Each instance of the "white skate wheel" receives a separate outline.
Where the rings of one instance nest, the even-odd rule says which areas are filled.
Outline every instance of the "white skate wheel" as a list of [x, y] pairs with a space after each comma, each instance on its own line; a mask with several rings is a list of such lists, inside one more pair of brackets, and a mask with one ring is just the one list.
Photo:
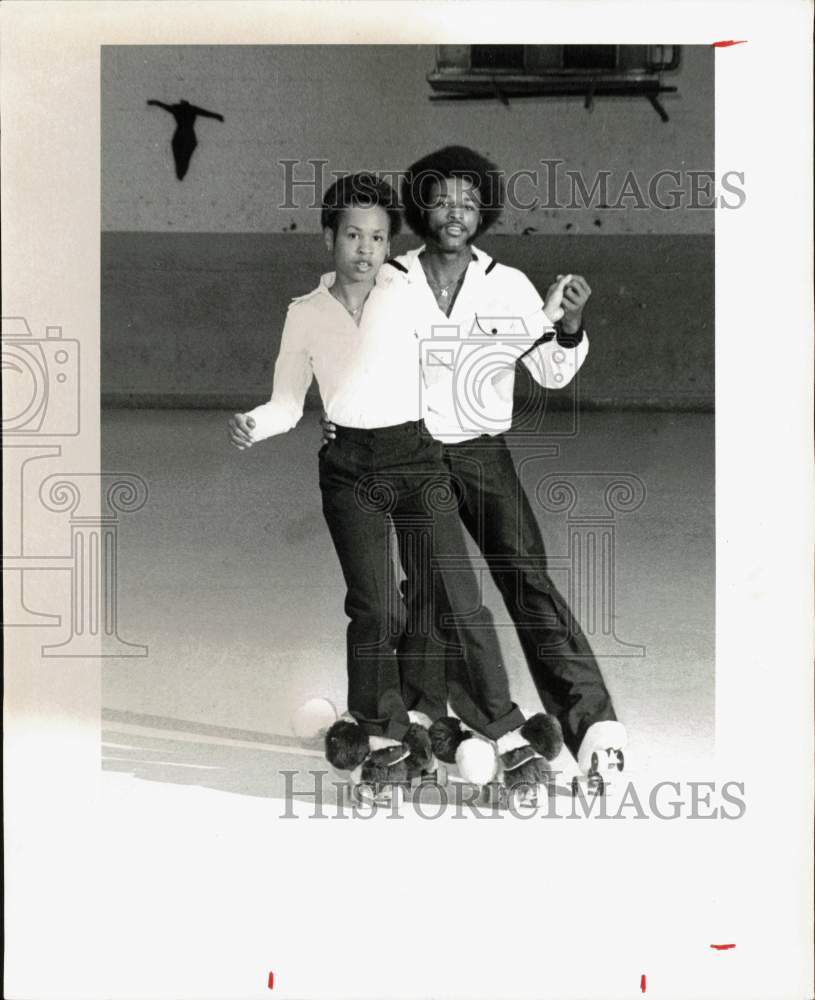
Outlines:
[[497, 767], [497, 758], [493, 745], [487, 741], [474, 737], [465, 740], [460, 744], [456, 752], [456, 763], [462, 778], [475, 785], [486, 785], [492, 780], [496, 773]]
[[308, 701], [298, 708], [292, 719], [292, 728], [295, 735], [298, 739], [309, 741], [321, 737], [338, 718], [337, 710], [330, 700], [323, 698], [313, 698]]
[[590, 727], [584, 737], [578, 752], [578, 765], [584, 773], [593, 773], [599, 770], [608, 769], [610, 763], [612, 768], [616, 768], [619, 760], [612, 752], [612, 760], [609, 760], [609, 750], [615, 752], [624, 748], [627, 744], [626, 732], [624, 726], [617, 720], [609, 720], [595, 723]]

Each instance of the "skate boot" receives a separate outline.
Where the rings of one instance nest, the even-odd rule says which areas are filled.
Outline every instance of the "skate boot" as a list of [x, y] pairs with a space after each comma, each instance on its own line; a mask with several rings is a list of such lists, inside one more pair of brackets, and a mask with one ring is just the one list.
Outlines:
[[423, 713], [412, 710], [408, 712], [410, 726], [402, 741], [410, 749], [410, 755], [407, 760], [408, 770], [408, 778], [411, 788], [415, 789], [424, 786], [442, 786], [447, 784], [447, 770], [439, 761], [434, 753], [430, 736], [431, 720]]
[[499, 773], [504, 797], [515, 796], [519, 805], [537, 807], [541, 794], [548, 795], [554, 784], [555, 777], [551, 762], [558, 757], [563, 746], [562, 730], [557, 719], [553, 716], [542, 713], [535, 713], [519, 729], [503, 735], [497, 742], [500, 765]]
[[410, 744], [384, 737], [366, 735], [352, 717], [344, 716], [334, 723], [325, 734], [325, 755], [330, 765], [347, 782], [356, 801], [374, 806], [389, 807], [400, 803], [409, 784], [409, 770], [422, 766], [427, 760], [427, 746], [429, 738], [423, 741], [420, 736], [409, 730]]
[[[582, 741], [578, 752], [577, 761], [579, 768], [586, 778], [590, 789], [602, 795], [606, 792], [609, 779], [623, 771], [625, 763], [624, 750], [627, 744], [627, 738], [624, 726], [616, 720], [595, 722], [588, 729]], [[579, 779], [573, 779], [573, 785], [577, 783]]]
[[459, 774], [463, 780], [480, 788], [489, 784], [495, 776], [498, 766], [498, 762], [493, 744], [466, 727], [456, 717], [448, 716], [436, 720], [429, 728], [429, 734], [434, 755], [440, 761], [457, 767]]

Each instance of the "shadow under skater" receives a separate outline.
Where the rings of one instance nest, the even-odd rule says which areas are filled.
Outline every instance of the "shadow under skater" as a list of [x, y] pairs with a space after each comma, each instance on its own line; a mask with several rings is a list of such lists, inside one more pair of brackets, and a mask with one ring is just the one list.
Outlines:
[[198, 116], [212, 118], [224, 122], [223, 116], [192, 105], [185, 100], [181, 100], [172, 106], [157, 100], [148, 100], [146, 104], [163, 108], [174, 116], [176, 123], [176, 129], [173, 135], [171, 143], [175, 164], [176, 176], [180, 181], [186, 175], [192, 155], [198, 144], [194, 128], [195, 121]]

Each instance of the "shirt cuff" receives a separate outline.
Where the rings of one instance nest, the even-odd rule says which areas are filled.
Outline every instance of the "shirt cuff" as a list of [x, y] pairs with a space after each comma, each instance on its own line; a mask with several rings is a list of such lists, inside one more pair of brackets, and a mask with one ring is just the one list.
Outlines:
[[269, 438], [290, 431], [298, 422], [302, 415], [302, 407], [298, 409], [285, 407], [270, 401], [255, 408], [245, 413], [244, 417], [252, 417], [255, 422], [255, 427], [251, 432], [253, 443], [258, 443]]
[[568, 334], [563, 330], [561, 322], [556, 323], [556, 338], [559, 346], [566, 348], [574, 348], [580, 344], [583, 339], [585, 332], [585, 328], [582, 323], [578, 331], [573, 334]]

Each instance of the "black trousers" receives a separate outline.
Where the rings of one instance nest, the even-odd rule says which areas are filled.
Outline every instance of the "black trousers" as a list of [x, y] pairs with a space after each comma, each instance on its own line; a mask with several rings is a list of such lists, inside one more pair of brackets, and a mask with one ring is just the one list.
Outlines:
[[[423, 652], [437, 623], [439, 599], [457, 622], [450, 650], [461, 657], [460, 669], [470, 698], [478, 705], [481, 731], [493, 740], [523, 723], [523, 716], [511, 700], [507, 676], [490, 612], [482, 606], [478, 581], [468, 559], [465, 541], [440, 442], [435, 441], [420, 421], [371, 430], [337, 427], [337, 437], [320, 450], [319, 463], [323, 510], [346, 582], [348, 710], [367, 733], [401, 739], [408, 726], [408, 708], [426, 709], [447, 698], [444, 668], [426, 669]], [[411, 616], [407, 622], [391, 548], [391, 525], [395, 530], [402, 567], [412, 582]], [[403, 669], [412, 704], [405, 704], [396, 647], [408, 635], [421, 643], [418, 658], [405, 653]], [[434, 632], [436, 648], [444, 639]]]
[[[458, 500], [460, 517], [482, 553], [514, 623], [530, 672], [546, 711], [556, 716], [562, 725], [566, 745], [575, 754], [591, 723], [616, 719], [610, 696], [587, 638], [548, 574], [542, 535], [503, 435], [443, 445], [444, 460]], [[400, 657], [415, 660], [422, 652], [427, 670], [435, 675], [439, 670], [439, 661], [444, 659], [451, 704], [464, 722], [478, 729], [483, 723], [478, 700], [473, 694], [462, 658], [455, 655], [455, 636], [444, 594], [439, 588], [436, 595], [437, 635], [442, 641], [434, 650], [421, 635], [405, 635], [400, 648]], [[416, 596], [413, 582], [409, 577], [404, 588], [408, 615]], [[417, 684], [406, 678], [405, 699], [409, 706], [416, 697]]]

